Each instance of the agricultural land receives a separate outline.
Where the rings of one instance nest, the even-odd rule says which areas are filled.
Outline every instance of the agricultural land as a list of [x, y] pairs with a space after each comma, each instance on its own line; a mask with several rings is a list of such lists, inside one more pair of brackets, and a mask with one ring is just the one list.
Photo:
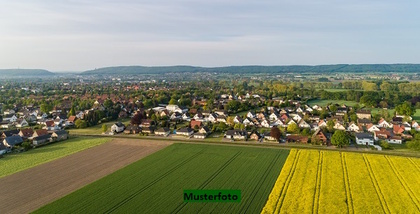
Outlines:
[[420, 159], [416, 158], [400, 157], [381, 155], [349, 153], [343, 152], [296, 150], [291, 150], [290, 154], [262, 212], [263, 213], [386, 213], [420, 213], [420, 183], [418, 179], [420, 175]]
[[[39, 209], [34, 213], [126, 213], [136, 211], [144, 213], [207, 213], [211, 212], [224, 213], [257, 213], [261, 211], [289, 152], [288, 150], [241, 147], [206, 145], [180, 144], [174, 144], [169, 147], [130, 165], [56, 201]], [[242, 199], [240, 203], [185, 203], [182, 196], [185, 189], [241, 189]]]

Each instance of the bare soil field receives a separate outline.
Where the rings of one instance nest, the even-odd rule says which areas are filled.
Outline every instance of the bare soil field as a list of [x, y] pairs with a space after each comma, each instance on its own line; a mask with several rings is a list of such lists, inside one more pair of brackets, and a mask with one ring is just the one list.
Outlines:
[[0, 213], [28, 213], [46, 204], [64, 196], [119, 169], [153, 153], [171, 144], [170, 142], [153, 141], [134, 139], [115, 139], [112, 141], [56, 160], [4, 177], [0, 179], [0, 202]]

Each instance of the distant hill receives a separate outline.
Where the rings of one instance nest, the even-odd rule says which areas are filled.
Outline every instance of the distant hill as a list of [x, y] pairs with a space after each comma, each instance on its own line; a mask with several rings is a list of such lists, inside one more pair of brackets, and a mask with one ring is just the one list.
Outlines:
[[3, 77], [11, 77], [26, 76], [24, 77], [31, 76], [50, 76], [55, 75], [55, 74], [49, 71], [41, 69], [0, 69], [0, 78]]
[[208, 72], [231, 73], [290, 73], [288, 72], [297, 73], [316, 73], [320, 72], [325, 73], [339, 73], [378, 72], [420, 72], [420, 64], [339, 64], [335, 65], [320, 65], [312, 66], [302, 65], [280, 66], [238, 66], [216, 67], [205, 67], [183, 66], [156, 66], [152, 67], [140, 66], [128, 66], [108, 67], [82, 72], [83, 75], [99, 75], [124, 74], [128, 75], [143, 74], [176, 73], [181, 72]]

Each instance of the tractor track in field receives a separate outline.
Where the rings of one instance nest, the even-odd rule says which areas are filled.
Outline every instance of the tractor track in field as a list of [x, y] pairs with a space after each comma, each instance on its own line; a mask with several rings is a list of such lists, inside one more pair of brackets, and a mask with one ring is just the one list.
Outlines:
[[7, 203], [0, 203], [0, 213], [4, 214], [13, 213], [28, 213], [35, 210], [64, 196], [111, 173], [155, 152], [171, 144], [167, 142], [148, 141], [132, 139], [115, 139], [110, 142], [81, 151], [59, 159], [49, 162], [0, 178], [0, 190], [1, 188], [0, 200]]

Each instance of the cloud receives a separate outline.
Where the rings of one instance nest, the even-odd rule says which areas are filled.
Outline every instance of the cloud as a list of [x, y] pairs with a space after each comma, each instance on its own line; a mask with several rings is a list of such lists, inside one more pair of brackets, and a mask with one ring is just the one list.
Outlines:
[[417, 63], [416, 53], [420, 45], [420, 27], [418, 21], [420, 17], [416, 11], [420, 3], [405, 1], [336, 1], [330, 0], [294, 1], [290, 0], [272, 1], [235, 0], [231, 1], [213, 0], [191, 0], [171, 1], [167, 0], [141, 1], [128, 0], [118, 1], [105, 0], [81, 1], [59, 1], [45, 0], [25, 1], [21, 0], [11, 1], [0, 0], [2, 4], [0, 11], [0, 45], [2, 49], [0, 56], [0, 66], [5, 67], [34, 67], [55, 70], [82, 70], [111, 65], [132, 64], [157, 65], [184, 64], [215, 66], [235, 64], [312, 64], [335, 63], [391, 63], [401, 61]]

